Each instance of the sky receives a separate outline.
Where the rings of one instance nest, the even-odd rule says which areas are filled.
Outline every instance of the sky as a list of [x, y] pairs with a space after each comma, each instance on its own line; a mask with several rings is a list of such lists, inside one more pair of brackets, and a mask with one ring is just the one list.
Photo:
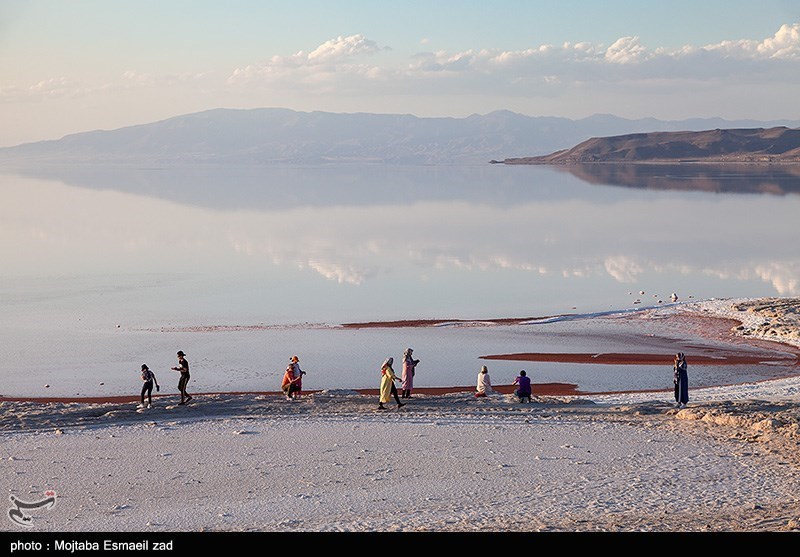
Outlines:
[[496, 0], [490, 2], [471, 0], [291, 0], [156, 0], [0, 0], [0, 147], [60, 137], [72, 133], [142, 124], [212, 108], [282, 107], [302, 111], [413, 114], [422, 117], [462, 117], [504, 109], [532, 116], [556, 116], [577, 119], [597, 114], [668, 120], [702, 117], [763, 120], [800, 119], [800, 3], [795, 0]]

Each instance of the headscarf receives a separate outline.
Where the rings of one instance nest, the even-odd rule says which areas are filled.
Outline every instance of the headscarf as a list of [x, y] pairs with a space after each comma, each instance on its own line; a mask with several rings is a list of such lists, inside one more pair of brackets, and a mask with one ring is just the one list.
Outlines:
[[483, 365], [481, 368], [481, 373], [488, 373], [488, 369], [486, 365]]
[[405, 359], [410, 359], [412, 354], [413, 350], [412, 348], [408, 348], [404, 351], [404, 355], [403, 353]]
[[678, 376], [679, 369], [683, 369], [686, 364], [685, 357], [684, 353], [678, 352], [675, 357], [674, 370], [674, 379], [677, 384], [679, 378], [679, 374]]
[[392, 367], [393, 363], [393, 357], [388, 357], [383, 363], [381, 367], [381, 373], [384, 374], [386, 369]]

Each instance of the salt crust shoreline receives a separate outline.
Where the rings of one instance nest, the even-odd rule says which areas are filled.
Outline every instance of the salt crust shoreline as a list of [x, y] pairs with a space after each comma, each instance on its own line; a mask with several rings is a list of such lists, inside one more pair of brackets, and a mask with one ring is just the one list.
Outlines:
[[[434, 531], [438, 532], [515, 531], [775, 532], [800, 530], [800, 377], [751, 384], [690, 390], [690, 407], [677, 410], [670, 392], [580, 396], [538, 396], [529, 404], [520, 404], [508, 393], [477, 400], [468, 392], [414, 396], [405, 408], [376, 411], [376, 397], [345, 390], [322, 391], [293, 402], [276, 396], [231, 394], [207, 395], [185, 407], [166, 403], [145, 411], [126, 404], [2, 402], [0, 467], [10, 496], [29, 500], [51, 488], [59, 494], [56, 508], [34, 512], [33, 524], [39, 531]], [[769, 305], [762, 300], [710, 300], [654, 312], [690, 311], [742, 322], [740, 333], [758, 329], [768, 339], [763, 312], [736, 311], [734, 303]], [[799, 347], [800, 341], [788, 336], [780, 340]]]

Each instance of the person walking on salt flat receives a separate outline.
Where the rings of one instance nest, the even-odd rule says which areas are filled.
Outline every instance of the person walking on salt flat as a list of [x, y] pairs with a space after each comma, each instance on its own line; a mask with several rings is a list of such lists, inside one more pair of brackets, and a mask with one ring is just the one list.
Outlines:
[[[141, 401], [139, 405], [140, 408], [148, 408], [152, 407], [152, 391], [154, 383], [158, 392], [160, 389], [155, 375], [146, 364], [142, 364], [141, 369], [141, 378], [143, 382], [141, 393]], [[147, 404], [145, 407], [145, 395], [147, 395]]]
[[189, 364], [185, 357], [185, 353], [179, 350], [177, 354], [179, 365], [170, 369], [180, 372], [180, 377], [178, 385], [178, 388], [181, 394], [181, 401], [179, 405], [185, 404], [193, 398], [186, 390], [187, 385], [190, 378], [189, 368]]
[[398, 409], [405, 405], [401, 403], [399, 398], [397, 389], [394, 383], [398, 379], [392, 367], [393, 363], [393, 357], [388, 357], [381, 366], [381, 381], [380, 388], [379, 409], [385, 409], [384, 403], [388, 403], [393, 395], [396, 401]]

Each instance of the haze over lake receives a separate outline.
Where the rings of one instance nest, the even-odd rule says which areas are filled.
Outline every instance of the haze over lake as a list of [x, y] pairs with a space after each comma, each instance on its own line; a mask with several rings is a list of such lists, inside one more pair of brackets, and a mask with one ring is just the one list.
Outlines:
[[[358, 388], [378, 386], [374, 373], [382, 360], [412, 345], [425, 365], [420, 367], [419, 385], [471, 384], [485, 354], [548, 350], [540, 328], [480, 329], [456, 336], [444, 329], [345, 332], [335, 326], [348, 322], [409, 319], [480, 319], [595, 313], [669, 303], [672, 291], [684, 299], [800, 295], [797, 219], [800, 197], [795, 193], [741, 193], [741, 177], [731, 176], [737, 186], [709, 192], [591, 184], [572, 174], [545, 167], [489, 165], [402, 166], [358, 164], [327, 165], [119, 167], [79, 166], [0, 174], [3, 203], [0, 207], [0, 301], [2, 305], [0, 362], [5, 394], [42, 394], [42, 384], [52, 384], [48, 394], [123, 394], [136, 391], [139, 365], [145, 361], [168, 383], [176, 349], [187, 351], [199, 390], [276, 390], [287, 357], [296, 353], [309, 371], [309, 388]], [[638, 374], [636, 381], [580, 376], [583, 371], [536, 365], [539, 381], [573, 381], [590, 391], [627, 381], [635, 388], [659, 388], [664, 370]], [[582, 352], [581, 345], [552, 341], [549, 349]], [[491, 363], [510, 376], [519, 364]]]

